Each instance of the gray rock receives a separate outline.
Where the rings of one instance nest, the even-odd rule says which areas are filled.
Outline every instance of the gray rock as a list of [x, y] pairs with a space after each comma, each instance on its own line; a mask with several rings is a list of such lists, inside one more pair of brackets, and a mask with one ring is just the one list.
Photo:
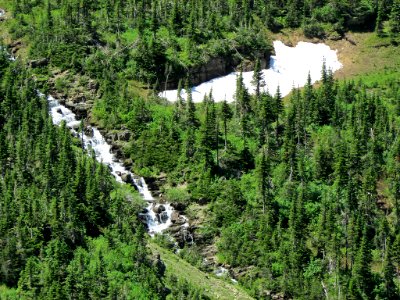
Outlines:
[[86, 96], [82, 94], [80, 94], [73, 96], [71, 99], [71, 100], [74, 104], [86, 102]]
[[171, 221], [172, 223], [176, 223], [179, 219], [180, 215], [178, 211], [177, 212], [176, 210], [172, 212], [171, 217]]
[[153, 207], [153, 212], [157, 214], [159, 214], [165, 211], [166, 209], [164, 205], [157, 205]]
[[131, 137], [131, 133], [128, 131], [122, 131], [124, 132], [119, 132], [118, 135], [118, 140], [121, 141], [129, 141], [130, 137]]
[[180, 211], [184, 211], [186, 207], [186, 205], [182, 203], [177, 202], [173, 202], [172, 204], [171, 202], [171, 207], [172, 207], [176, 210]]
[[33, 68], [45, 66], [49, 63], [47, 62], [49, 62], [47, 58], [40, 58], [42, 59], [32, 60], [29, 62], [29, 66]]
[[87, 136], [92, 137], [93, 137], [94, 132], [92, 127], [90, 126], [86, 126], [88, 127], [85, 127], [84, 131]]
[[126, 183], [130, 183], [132, 182], [132, 178], [130, 174], [128, 173], [123, 173], [121, 176], [122, 181]]
[[160, 219], [161, 223], [166, 223], [168, 219], [168, 213], [165, 211], [163, 211], [160, 215]]

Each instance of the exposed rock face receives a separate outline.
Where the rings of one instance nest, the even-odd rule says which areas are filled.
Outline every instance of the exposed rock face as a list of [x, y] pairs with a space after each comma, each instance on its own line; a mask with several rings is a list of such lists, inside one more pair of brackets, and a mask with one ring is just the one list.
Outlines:
[[125, 173], [121, 175], [121, 178], [123, 182], [127, 183], [131, 183], [133, 182], [132, 179], [131, 175], [129, 173]]
[[185, 204], [177, 202], [173, 202], [172, 204], [171, 202], [171, 205], [174, 209], [178, 211], [182, 211], [185, 210], [186, 207]]
[[[233, 55], [230, 57], [223, 57], [219, 56], [210, 58], [208, 62], [200, 66], [195, 67], [188, 70], [190, 77], [191, 85], [197, 85], [215, 78], [226, 75], [236, 70], [238, 70], [240, 65], [242, 64], [242, 69], [244, 72], [253, 70], [254, 66], [254, 60], [248, 60], [240, 58], [237, 56]], [[168, 89], [166, 90], [175, 89], [178, 87], [179, 80], [182, 75], [182, 71], [176, 73], [169, 77], [168, 82], [163, 82], [160, 87], [162, 89]], [[252, 54], [256, 57], [260, 59], [262, 69], [268, 68], [269, 60], [269, 53], [259, 53]]]
[[175, 210], [175, 211], [172, 212], [171, 217], [171, 222], [174, 224], [179, 220], [180, 214], [179, 212]]
[[122, 132], [119, 132], [117, 135], [119, 141], [129, 141], [129, 140], [131, 136], [131, 135], [130, 131], [126, 130]]
[[153, 209], [154, 213], [159, 214], [165, 211], [166, 209], [164, 205], [157, 205], [153, 207]]
[[22, 47], [22, 42], [20, 41], [16, 41], [10, 44], [10, 46], [12, 55], [15, 55]]
[[40, 58], [42, 59], [32, 60], [29, 62], [29, 66], [32, 68], [43, 67], [41, 66], [46, 66], [48, 63], [49, 62], [47, 58]]
[[93, 133], [93, 128], [90, 126], [86, 126], [84, 130], [85, 134], [90, 137], [93, 137], [94, 131]]

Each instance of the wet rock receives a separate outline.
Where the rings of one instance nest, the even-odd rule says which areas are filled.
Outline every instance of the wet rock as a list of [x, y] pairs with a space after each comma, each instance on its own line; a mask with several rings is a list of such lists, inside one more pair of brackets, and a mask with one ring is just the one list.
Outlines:
[[110, 149], [111, 152], [114, 153], [119, 150], [119, 146], [115, 144], [111, 144]]
[[93, 80], [89, 80], [88, 84], [87, 88], [88, 86], [88, 89], [94, 91], [98, 89], [98, 83]]
[[175, 210], [180, 211], [184, 211], [186, 207], [186, 205], [182, 203], [178, 202], [173, 202], [170, 204]]
[[160, 219], [161, 223], [166, 223], [168, 220], [168, 213], [165, 211], [163, 211], [160, 215]]
[[57, 111], [57, 113], [62, 114], [62, 112], [61, 108], [58, 108]]
[[130, 137], [131, 137], [131, 133], [128, 131], [122, 131], [124, 132], [119, 132], [117, 135], [118, 140], [121, 141], [129, 141]]
[[119, 171], [116, 171], [116, 175], [121, 176], [123, 174]]
[[16, 41], [10, 44], [11, 49], [11, 53], [14, 55], [20, 50], [22, 46], [22, 42], [20, 41]]
[[175, 224], [180, 225], [182, 225], [186, 223], [186, 219], [181, 216], [177, 219], [176, 218]]
[[181, 226], [175, 225], [173, 225], [171, 226], [165, 230], [165, 232], [170, 233], [173, 237], [178, 238], [179, 236], [178, 234], [177, 236], [177, 232], [179, 234], [181, 230]]
[[113, 143], [117, 141], [118, 139], [118, 135], [115, 133], [107, 133], [105, 136], [106, 141], [109, 143]]
[[89, 137], [93, 137], [94, 133], [93, 128], [90, 126], [85, 127], [85, 131], [84, 129], [86, 135]]
[[124, 167], [129, 168], [131, 168], [133, 164], [133, 163], [132, 159], [128, 158], [129, 159], [124, 159], [123, 162]]
[[121, 173], [121, 178], [123, 182], [128, 183], [132, 183], [132, 178], [130, 174], [128, 173], [123, 173], [122, 175]]
[[147, 225], [148, 217], [147, 213], [139, 213], [138, 218], [139, 216], [139, 220], [143, 223]]
[[30, 61], [29, 64], [30, 67], [33, 68], [46, 66], [48, 63], [49, 62], [47, 58], [40, 58], [42, 59], [32, 60]]
[[114, 154], [117, 159], [120, 160], [123, 158], [123, 154], [122, 150], [118, 148], [118, 149], [114, 151]]
[[156, 205], [158, 206], [154, 206], [152, 210], [153, 210], [154, 213], [159, 214], [165, 211], [166, 209], [164, 205]]
[[175, 210], [174, 210], [171, 215], [171, 221], [173, 224], [177, 222], [180, 216], [179, 212]]
[[71, 100], [74, 104], [86, 102], [86, 96], [83, 94], [79, 94], [77, 95], [76, 95], [72, 97], [71, 96]]

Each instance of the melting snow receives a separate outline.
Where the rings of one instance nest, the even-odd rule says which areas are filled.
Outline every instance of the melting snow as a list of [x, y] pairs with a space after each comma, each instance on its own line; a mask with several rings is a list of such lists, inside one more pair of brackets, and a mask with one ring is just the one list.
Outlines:
[[[262, 71], [264, 76], [265, 85], [264, 89], [274, 95], [279, 85], [282, 96], [286, 96], [291, 91], [293, 87], [301, 87], [305, 85], [309, 72], [313, 83], [317, 81], [321, 78], [321, 72], [324, 59], [327, 68], [334, 72], [341, 68], [342, 64], [338, 60], [337, 55], [337, 51], [322, 43], [316, 44], [305, 42], [299, 42], [296, 47], [290, 47], [285, 45], [279, 41], [274, 41], [273, 45], [275, 50], [276, 55], [270, 57], [270, 68]], [[206, 94], [211, 91], [216, 102], [226, 99], [229, 103], [233, 101], [236, 88], [236, 79], [239, 73], [233, 72], [227, 75], [205, 82], [192, 88], [192, 96], [194, 102], [201, 102]], [[251, 84], [253, 72], [243, 72], [243, 79], [246, 86], [252, 94], [255, 88]], [[171, 101], [176, 101], [177, 95], [177, 90], [169, 90], [159, 94]], [[183, 89], [181, 96], [186, 100], [186, 93]]]

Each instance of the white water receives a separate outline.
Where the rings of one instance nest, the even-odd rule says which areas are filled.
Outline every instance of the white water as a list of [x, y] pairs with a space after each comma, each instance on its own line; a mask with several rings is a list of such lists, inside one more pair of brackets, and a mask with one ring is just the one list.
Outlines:
[[5, 15], [5, 11], [2, 9], [0, 9], [0, 17], [3, 17]]
[[[148, 188], [144, 179], [133, 174], [130, 171], [126, 170], [122, 163], [111, 152], [111, 147], [105, 140], [98, 129], [92, 128], [94, 134], [87, 135], [83, 133], [78, 133], [81, 122], [76, 119], [76, 115], [69, 109], [62, 105], [55, 99], [51, 96], [47, 97], [49, 104], [50, 112], [54, 124], [60, 125], [62, 121], [66, 121], [66, 126], [70, 129], [75, 136], [79, 136], [83, 141], [84, 148], [88, 150], [93, 150], [98, 161], [107, 165], [110, 169], [112, 174], [118, 182], [124, 182], [123, 177], [128, 178], [130, 177], [132, 181], [138, 189], [144, 200], [148, 202], [145, 215], [150, 235], [160, 233], [171, 225], [171, 216], [173, 209], [170, 204], [163, 204], [165, 209], [160, 215], [159, 219], [153, 210], [153, 209], [161, 205], [156, 204]], [[182, 226], [187, 227], [189, 223], [187, 223]], [[43, 94], [39, 94], [40, 96], [44, 96]]]
[[[299, 42], [296, 47], [289, 47], [278, 41], [274, 41], [273, 45], [275, 50], [276, 55], [270, 57], [270, 68], [262, 71], [264, 77], [265, 85], [264, 90], [274, 95], [279, 85], [282, 96], [289, 94], [293, 87], [303, 87], [306, 83], [309, 72], [313, 84], [321, 78], [321, 72], [324, 60], [327, 68], [334, 72], [341, 68], [342, 64], [338, 60], [337, 55], [337, 51], [322, 43], [318, 44], [303, 42]], [[204, 95], [208, 95], [212, 89], [212, 94], [215, 101], [222, 101], [225, 99], [229, 102], [234, 101], [234, 96], [236, 89], [236, 80], [239, 72], [233, 72], [228, 75], [211, 80], [192, 88], [192, 95], [194, 103], [203, 101]], [[254, 88], [251, 83], [253, 72], [243, 72], [243, 79], [244, 83], [251, 93], [254, 93]], [[176, 101], [177, 97], [177, 90], [169, 90], [159, 94], [170, 101]], [[181, 96], [186, 99], [186, 92], [182, 89]]]

